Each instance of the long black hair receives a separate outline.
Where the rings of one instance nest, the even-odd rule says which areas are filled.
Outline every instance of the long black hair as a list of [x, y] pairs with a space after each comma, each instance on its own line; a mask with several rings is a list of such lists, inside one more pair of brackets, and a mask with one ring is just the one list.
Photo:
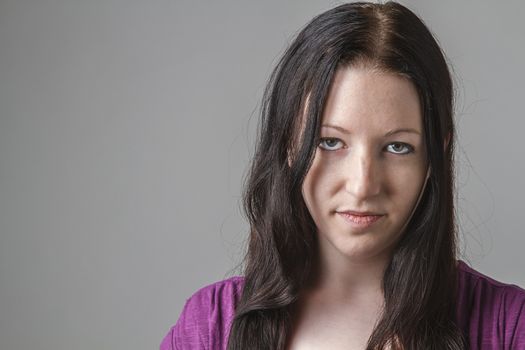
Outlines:
[[382, 281], [385, 304], [381, 317], [368, 341], [367, 349], [383, 349], [387, 346], [404, 349], [465, 349], [464, 337], [455, 321], [456, 273], [456, 237], [453, 200], [453, 156], [454, 152], [453, 87], [447, 64], [439, 45], [423, 22], [410, 10], [394, 1], [382, 4], [358, 2], [338, 6], [319, 15], [306, 25], [287, 49], [272, 73], [264, 94], [255, 153], [245, 185], [244, 209], [250, 224], [249, 246], [245, 259], [245, 284], [230, 331], [228, 349], [285, 349], [291, 328], [291, 311], [301, 289], [308, 280], [314, 268], [317, 249], [316, 227], [303, 200], [301, 187], [318, 145], [320, 120], [334, 74], [338, 68], [364, 62], [382, 70], [408, 77], [417, 89], [423, 113], [423, 122], [427, 154], [431, 172], [421, 200], [394, 251]]

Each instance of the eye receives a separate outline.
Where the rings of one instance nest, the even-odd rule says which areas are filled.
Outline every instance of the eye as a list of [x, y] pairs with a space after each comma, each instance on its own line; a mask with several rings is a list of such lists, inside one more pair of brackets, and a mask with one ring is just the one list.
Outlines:
[[404, 155], [411, 153], [415, 150], [412, 146], [405, 143], [399, 142], [395, 142], [388, 145], [387, 148], [388, 151], [395, 154]]
[[342, 141], [336, 138], [321, 138], [320, 140], [319, 147], [320, 147], [325, 150], [332, 151], [338, 150], [339, 149], [343, 147], [337, 145], [342, 145]]

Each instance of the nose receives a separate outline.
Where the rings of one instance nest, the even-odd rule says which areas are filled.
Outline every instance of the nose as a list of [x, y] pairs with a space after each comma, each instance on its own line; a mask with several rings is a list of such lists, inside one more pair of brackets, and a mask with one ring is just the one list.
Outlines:
[[346, 191], [353, 195], [356, 199], [363, 200], [373, 197], [379, 194], [381, 190], [381, 171], [379, 162], [370, 155], [365, 152], [361, 152], [361, 154], [354, 154], [348, 158], [351, 158], [346, 169], [347, 176], [346, 177], [345, 187]]

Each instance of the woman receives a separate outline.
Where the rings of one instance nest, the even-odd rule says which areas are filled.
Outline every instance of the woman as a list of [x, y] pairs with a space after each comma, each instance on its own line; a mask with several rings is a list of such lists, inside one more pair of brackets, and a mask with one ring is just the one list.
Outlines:
[[274, 70], [264, 96], [259, 139], [245, 191], [245, 208], [251, 227], [244, 277], [235, 277], [203, 288], [188, 300], [179, 320], [161, 344], [162, 349], [525, 349], [525, 291], [517, 286], [502, 284], [478, 273], [457, 258], [453, 200], [453, 160], [455, 131], [453, 121], [453, 89], [446, 61], [437, 43], [420, 19], [400, 4], [389, 2], [385, 4], [355, 3], [341, 5], [316, 17], [299, 33]]

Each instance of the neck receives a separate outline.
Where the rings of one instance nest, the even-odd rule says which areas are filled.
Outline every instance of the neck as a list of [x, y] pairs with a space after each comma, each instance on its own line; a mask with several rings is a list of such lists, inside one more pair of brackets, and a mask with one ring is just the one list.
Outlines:
[[319, 250], [316, 263], [308, 290], [317, 294], [327, 295], [334, 299], [341, 300], [352, 300], [364, 298], [374, 298], [383, 297], [382, 286], [383, 275], [391, 256], [387, 253], [371, 257], [350, 257], [345, 255], [338, 251], [328, 242], [320, 240], [319, 245]]

